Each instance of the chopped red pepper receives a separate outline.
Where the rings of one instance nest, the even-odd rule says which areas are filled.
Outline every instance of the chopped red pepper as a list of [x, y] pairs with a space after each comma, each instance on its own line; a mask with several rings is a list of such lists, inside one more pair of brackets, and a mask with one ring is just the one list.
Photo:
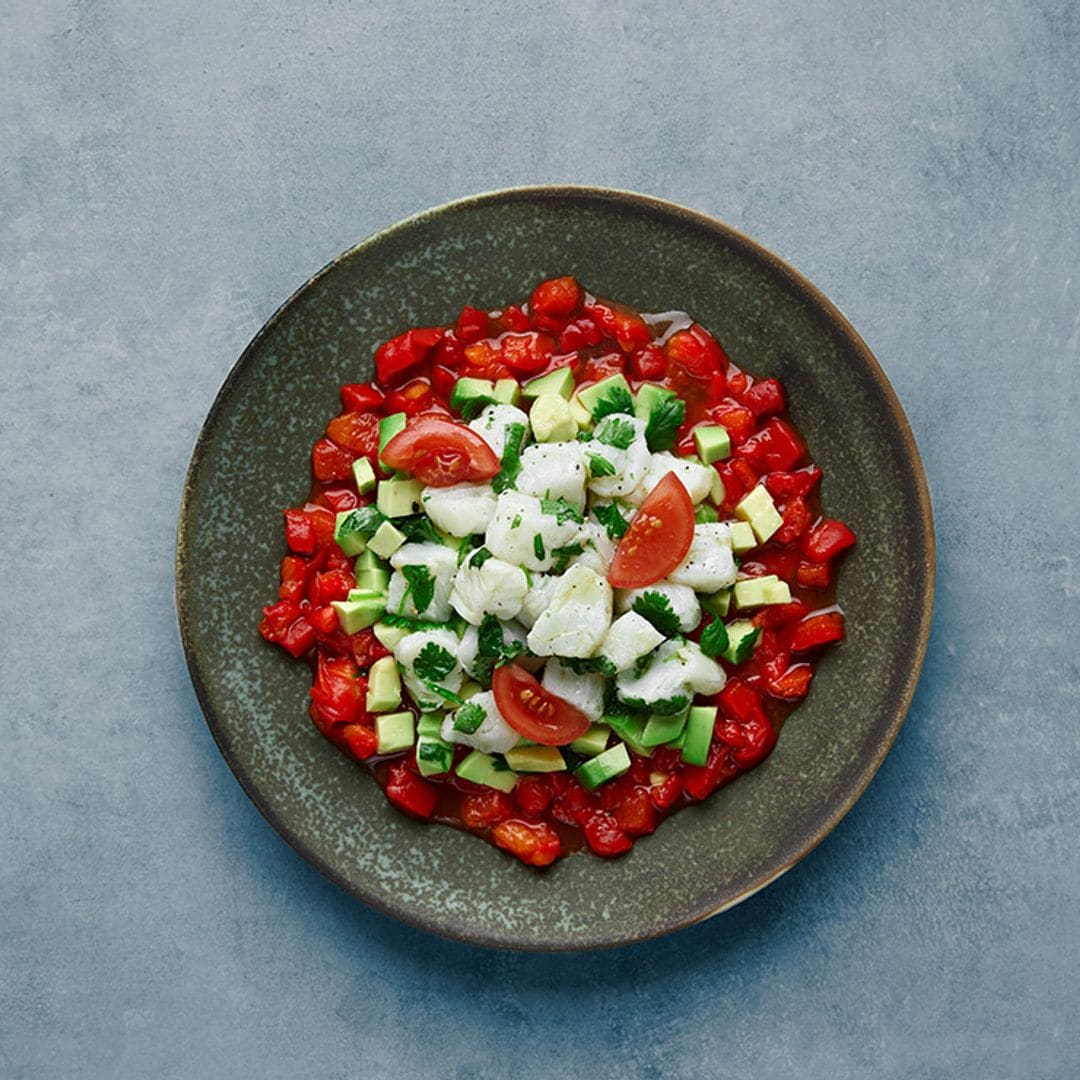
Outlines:
[[354, 383], [341, 386], [341, 395], [343, 406], [345, 412], [360, 412], [377, 409], [381, 406], [384, 399], [383, 393], [370, 383]]
[[438, 789], [409, 770], [403, 761], [391, 766], [385, 790], [388, 799], [405, 812], [421, 818], [429, 818], [434, 812], [438, 799]]
[[562, 845], [557, 833], [548, 823], [511, 820], [496, 825], [492, 833], [495, 845], [512, 854], [526, 864], [538, 867], [549, 865], [562, 854]]
[[856, 536], [844, 523], [830, 518], [824, 518], [812, 528], [803, 545], [803, 550], [810, 560], [821, 562], [830, 560], [856, 543]]
[[751, 411], [757, 417], [761, 417], [782, 412], [786, 406], [784, 392], [779, 382], [774, 378], [768, 378], [756, 382], [740, 395], [740, 399]]
[[514, 812], [514, 805], [509, 795], [494, 788], [486, 788], [476, 793], [465, 796], [462, 801], [460, 815], [463, 823], [470, 831], [483, 831], [512, 816]]
[[733, 451], [736, 456], [753, 462], [762, 472], [777, 471], [788, 471], [794, 468], [805, 454], [805, 446], [793, 427], [787, 422], [777, 417], [771, 417], [761, 429]]
[[590, 847], [596, 854], [607, 857], [612, 857], [622, 854], [631, 849], [633, 842], [609, 813], [601, 810], [592, 813], [586, 818], [581, 826], [586, 840]]
[[796, 627], [791, 640], [791, 650], [798, 652], [807, 651], [834, 642], [843, 640], [845, 633], [844, 619], [843, 614], [837, 611], [814, 616], [803, 621]]

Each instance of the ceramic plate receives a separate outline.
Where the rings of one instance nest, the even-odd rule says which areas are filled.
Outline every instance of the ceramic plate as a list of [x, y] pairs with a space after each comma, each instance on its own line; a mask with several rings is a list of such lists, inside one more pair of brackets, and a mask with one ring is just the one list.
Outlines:
[[[778, 877], [824, 838], [864, 790], [897, 734], [914, 690], [927, 639], [933, 591], [933, 531], [927, 487], [908, 423], [879, 365], [837, 309], [804, 278], [757, 244], [710, 218], [645, 196], [590, 188], [527, 188], [477, 196], [417, 215], [361, 243], [315, 275], [275, 313], [235, 364], [210, 411], [193, 454], [184, 492], [178, 537], [177, 598], [182, 638], [195, 688], [214, 737], [241, 784], [275, 829], [320, 871], [367, 904], [432, 932], [484, 945], [544, 950], [610, 946], [658, 936], [723, 911]], [[576, 854], [539, 873], [463, 832], [415, 823], [390, 807], [365, 770], [347, 759], [318, 734], [307, 717], [309, 670], [263, 642], [255, 630], [260, 607], [274, 596], [283, 545], [280, 510], [301, 500], [309, 487], [309, 449], [339, 405], [339, 384], [369, 379], [376, 344], [411, 326], [450, 322], [466, 302], [490, 309], [526, 296], [540, 279], [575, 274], [593, 292], [650, 311], [684, 308], [715, 333], [736, 365], [784, 380], [794, 417], [824, 473], [823, 498], [829, 512], [851, 524], [860, 540], [839, 576], [839, 601], [847, 614], [848, 640], [824, 656], [808, 699], [785, 727], [776, 749], [764, 763], [697, 806], [681, 811], [619, 861]]]

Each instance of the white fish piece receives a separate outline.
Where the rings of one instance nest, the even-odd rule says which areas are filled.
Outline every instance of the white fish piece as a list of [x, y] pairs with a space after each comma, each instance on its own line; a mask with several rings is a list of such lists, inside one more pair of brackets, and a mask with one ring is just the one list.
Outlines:
[[550, 600], [560, 579], [559, 575], [535, 573], [531, 575], [532, 581], [523, 602], [523, 606], [517, 617], [518, 621], [527, 628], [531, 628], [539, 616], [550, 604]]
[[664, 636], [645, 618], [632, 611], [628, 611], [613, 621], [602, 646], [599, 654], [610, 662], [618, 672], [630, 669], [640, 657], [650, 652], [665, 640]]
[[547, 691], [577, 708], [592, 721], [598, 721], [603, 713], [605, 680], [603, 675], [596, 673], [577, 674], [556, 657], [546, 662], [541, 684]]
[[724, 687], [726, 677], [720, 665], [702, 653], [694, 642], [669, 640], [663, 643], [656, 651], [650, 664], [644, 672], [636, 675], [632, 669], [621, 673], [616, 680], [616, 689], [620, 699], [631, 705], [667, 714], [677, 713], [690, 704], [695, 694], [714, 694]]
[[478, 559], [478, 551], [473, 551], [456, 572], [449, 601], [456, 612], [472, 624], [479, 625], [485, 614], [492, 614], [503, 620], [512, 619], [520, 610], [528, 588], [526, 572], [519, 567], [493, 556], [483, 560]]
[[[477, 626], [469, 624], [462, 636], [458, 656], [462, 667], [471, 678], [478, 679], [482, 676], [486, 679], [488, 672], [485, 665], [478, 663], [479, 651], [479, 638]], [[518, 621], [509, 621], [500, 623], [504, 645], [514, 642], [526, 646], [526, 630]], [[543, 659], [526, 654], [522, 654], [514, 661], [530, 672], [535, 672], [544, 663]]]
[[587, 567], [576, 564], [564, 573], [552, 593], [548, 607], [537, 618], [527, 638], [529, 650], [540, 657], [553, 655], [581, 658], [592, 656], [603, 642], [610, 624], [612, 611], [612, 589], [606, 580]]
[[616, 542], [609, 537], [605, 528], [594, 521], [589, 521], [583, 526], [581, 541], [585, 551], [576, 558], [576, 564], [587, 566], [601, 576], [606, 576], [616, 549]]
[[726, 522], [708, 522], [696, 524], [691, 546], [685, 559], [668, 577], [669, 581], [690, 587], [700, 593], [714, 593], [733, 584], [736, 580], [737, 572], [731, 547], [730, 528]]
[[686, 487], [692, 502], [696, 505], [709, 496], [716, 473], [713, 468], [689, 460], [665, 451], [652, 454], [648, 468], [639, 486], [626, 497], [627, 501], [639, 506], [649, 494], [669, 472], [674, 472]]
[[393, 653], [406, 687], [420, 708], [424, 709], [442, 707], [445, 703], [441, 696], [435, 694], [415, 672], [415, 662], [423, 650], [430, 644], [445, 650], [454, 658], [454, 666], [448, 674], [439, 679], [438, 684], [455, 693], [460, 690], [464, 679], [464, 673], [458, 657], [459, 643], [457, 635], [449, 629], [440, 628], [432, 630], [414, 631], [403, 637], [394, 647]]
[[[610, 414], [599, 421], [590, 440], [581, 444], [590, 473], [589, 488], [595, 495], [605, 498], [627, 495], [638, 487], [649, 468], [650, 456], [645, 437], [645, 422], [625, 414]], [[625, 449], [604, 443], [603, 438], [610, 437], [616, 427], [626, 431], [626, 425], [633, 425], [633, 439]], [[595, 462], [590, 462], [590, 454], [603, 459], [615, 470], [612, 475], [597, 475], [598, 470]]]
[[516, 566], [522, 566], [531, 571], [545, 571], [551, 569], [555, 561], [554, 549], [572, 545], [578, 541], [582, 526], [571, 520], [559, 522], [556, 516], [543, 513], [540, 499], [535, 496], [507, 490], [499, 495], [494, 516], [486, 532], [486, 546], [494, 556]]
[[580, 442], [570, 441], [566, 442], [538, 443], [525, 448], [521, 455], [521, 470], [515, 482], [516, 489], [520, 492], [550, 499], [562, 498], [580, 510], [584, 508], [586, 499], [585, 487], [587, 478], [584, 455]]
[[524, 425], [526, 436], [531, 434], [527, 414], [517, 407], [504, 404], [493, 404], [485, 407], [478, 416], [469, 423], [469, 427], [486, 441], [496, 455], [501, 458], [505, 447], [507, 426], [518, 422]]
[[679, 623], [680, 631], [687, 633], [696, 628], [701, 620], [701, 605], [693, 589], [686, 585], [677, 585], [667, 579], [646, 587], [629, 590], [620, 590], [616, 593], [615, 608], [620, 613], [631, 611], [635, 601], [646, 593], [653, 592], [659, 593], [668, 599]]
[[[451, 617], [452, 611], [449, 599], [457, 566], [457, 557], [454, 551], [442, 545], [431, 542], [406, 543], [389, 558], [394, 571], [391, 576], [387, 592], [387, 609], [392, 613], [433, 622], [445, 622]], [[414, 594], [402, 570], [407, 567], [417, 566], [425, 568], [434, 581], [434, 592], [431, 601], [422, 609], [417, 608]]]
[[482, 709], [485, 715], [479, 727], [471, 733], [456, 731], [453, 725], [459, 709], [444, 718], [440, 732], [441, 736], [445, 741], [468, 746], [486, 753], [504, 753], [514, 747], [520, 740], [520, 735], [507, 723], [498, 710], [492, 692], [486, 691], [474, 695], [462, 708], [475, 705]]
[[495, 511], [496, 497], [490, 483], [479, 484], [462, 483], [447, 487], [425, 487], [421, 494], [421, 506], [436, 527], [449, 535], [460, 538], [470, 535], [484, 533]]

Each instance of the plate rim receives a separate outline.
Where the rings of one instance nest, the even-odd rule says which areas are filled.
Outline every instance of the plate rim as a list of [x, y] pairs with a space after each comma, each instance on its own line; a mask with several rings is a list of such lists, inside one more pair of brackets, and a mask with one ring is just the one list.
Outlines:
[[[273, 311], [232, 364], [203, 420], [184, 475], [179, 508], [174, 569], [174, 605], [182, 649], [201, 712], [222, 757], [252, 803], [279, 836], [301, 857], [346, 893], [387, 916], [438, 936], [475, 946], [538, 953], [595, 951], [649, 941], [695, 925], [733, 908], [778, 879], [809, 854], [836, 828], [869, 786], [891, 748], [909, 712], [925, 660], [931, 628], [936, 586], [936, 541], [929, 485], [912, 428], [896, 393], [872, 351], [841, 310], [805, 276], [764, 245], [717, 218], [666, 199], [631, 190], [582, 184], [540, 184], [505, 187], [454, 199], [413, 214], [380, 229], [338, 254], [303, 282]], [[920, 561], [924, 585], [918, 598], [921, 608], [912, 658], [887, 730], [845, 797], [783, 864], [769, 868], [742, 890], [707, 909], [667, 923], [652, 931], [580, 941], [510, 942], [483, 929], [473, 931], [449, 924], [433, 924], [403, 906], [385, 902], [349, 881], [308, 846], [262, 796], [229, 745], [203, 679], [190, 626], [192, 619], [187, 597], [187, 535], [195, 476], [232, 387], [256, 350], [298, 298], [341, 263], [443, 213], [490, 203], [569, 198], [616, 204], [667, 215], [733, 243], [764, 263], [825, 314], [853, 349], [871, 377], [897, 427], [915, 489], [918, 515], [926, 540]]]

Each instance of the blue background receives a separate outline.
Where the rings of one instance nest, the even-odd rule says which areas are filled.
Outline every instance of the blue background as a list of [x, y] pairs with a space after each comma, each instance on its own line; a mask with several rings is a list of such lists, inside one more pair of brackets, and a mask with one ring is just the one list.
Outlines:
[[[4, 375], [0, 485], [4, 710], [0, 797], [0, 1072], [2, 1076], [461, 1076], [1063, 1077], [1077, 1074], [1080, 943], [1077, 488], [1080, 8], [1070, 2], [837, 3], [392, 3], [234, 4], [9, 0], [0, 11], [0, 358]], [[829, 839], [789, 875], [731, 913], [665, 940], [603, 954], [547, 957], [492, 953], [437, 940], [376, 915], [326, 883], [270, 831], [228, 771], [203, 724], [179, 650], [171, 595], [175, 516], [187, 457], [214, 393], [239, 351], [284, 297], [339, 250], [407, 214], [473, 191], [545, 180], [596, 183], [653, 192], [723, 218], [786, 257], [837, 301], [879, 356], [911, 418], [933, 489], [940, 547], [938, 603], [926, 669], [907, 726], [866, 795]]]

